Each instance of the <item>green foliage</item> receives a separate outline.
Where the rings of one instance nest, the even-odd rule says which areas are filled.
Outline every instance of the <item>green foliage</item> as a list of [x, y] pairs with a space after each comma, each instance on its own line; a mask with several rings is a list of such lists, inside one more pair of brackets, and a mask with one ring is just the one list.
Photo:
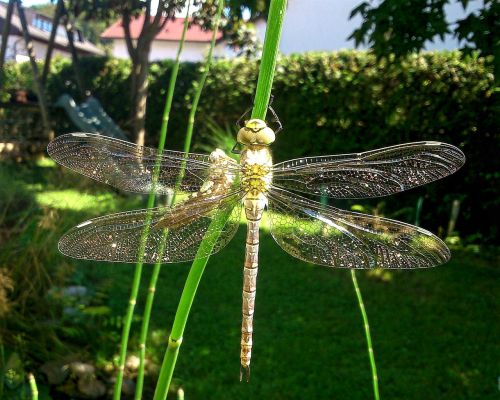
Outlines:
[[[79, 14], [73, 23], [83, 34], [86, 39], [98, 45], [102, 45], [100, 35], [109, 25], [111, 21], [111, 17], [115, 17], [111, 11], [109, 20], [97, 19], [90, 19], [85, 16], [87, 15]], [[33, 5], [29, 8], [36, 10], [36, 11], [52, 18], [54, 16], [56, 8], [56, 0], [50, 3], [38, 4]], [[74, 16], [76, 9], [72, 9]]]
[[[396, 64], [377, 60], [375, 56], [359, 50], [290, 56], [279, 60], [273, 90], [274, 106], [285, 127], [272, 148], [277, 161], [303, 156], [362, 151], [410, 141], [437, 140], [457, 145], [466, 153], [467, 163], [458, 173], [435, 184], [384, 199], [384, 214], [391, 217], [399, 209], [410, 208], [406, 220], [413, 223], [418, 196], [424, 196], [421, 225], [432, 230], [446, 229], [452, 200], [461, 199], [461, 208], [457, 228], [466, 242], [498, 242], [498, 227], [490, 221], [500, 207], [500, 160], [497, 154], [500, 135], [498, 128], [499, 105], [493, 76], [484, 58], [445, 52], [426, 53], [408, 56]], [[209, 142], [206, 137], [212, 135], [214, 125], [224, 127], [233, 124], [251, 105], [256, 82], [257, 63], [242, 59], [229, 61], [221, 60], [213, 64], [200, 104], [195, 127], [194, 144], [199, 148]], [[113, 118], [123, 127], [127, 127], [128, 110], [123, 106], [130, 86], [128, 80], [130, 65], [127, 61], [102, 58], [83, 58], [82, 63], [86, 84]], [[171, 115], [169, 148], [181, 149], [198, 66], [194, 64], [184, 64], [180, 71]], [[146, 123], [149, 144], [156, 145], [160, 125], [164, 99], [172, 62], [152, 63]], [[53, 101], [66, 91], [77, 97], [70, 62], [56, 61], [48, 81], [50, 97]], [[15, 72], [9, 71], [10, 82], [29, 82], [29, 74], [17, 75], [20, 67], [15, 67]], [[74, 130], [65, 119], [59, 118], [58, 132]], [[363, 200], [364, 205], [377, 205]]]
[[[244, 54], [248, 56], [255, 55], [258, 50], [258, 43], [255, 31], [252, 26], [252, 22], [260, 18], [266, 18], [269, 11], [270, 0], [225, 0], [225, 10], [220, 30], [228, 44], [234, 48], [240, 54]], [[199, 6], [198, 11], [193, 14], [194, 21], [209, 29], [213, 29], [214, 16], [217, 10], [218, 0], [204, 0], [198, 2]]]
[[422, 50], [426, 42], [435, 40], [438, 36], [442, 41], [447, 33], [458, 39], [465, 41], [464, 49], [476, 49], [483, 55], [493, 55], [498, 57], [500, 49], [499, 31], [500, 27], [500, 3], [495, 0], [484, 0], [482, 8], [477, 12], [471, 12], [464, 19], [456, 21], [447, 21], [445, 7], [451, 3], [460, 3], [465, 10], [471, 0], [385, 0], [377, 2], [364, 1], [351, 11], [351, 18], [358, 15], [362, 17], [362, 23], [360, 27], [354, 30], [350, 37], [355, 40], [356, 45], [368, 44], [378, 56], [389, 57], [392, 53], [399, 56]]
[[[255, 320], [252, 378], [250, 385], [243, 385], [238, 381], [241, 307], [241, 270], [246, 232], [243, 224], [229, 245], [211, 258], [193, 306], [176, 375], [176, 385], [183, 387], [188, 399], [339, 399], [362, 400], [371, 399], [370, 370], [357, 303], [348, 271], [308, 265], [288, 255], [274, 243], [265, 220], [261, 243], [261, 263]], [[498, 285], [500, 274], [497, 255], [453, 249], [452, 260], [448, 265], [424, 271], [360, 271], [357, 275], [368, 309], [383, 399], [428, 400], [494, 400], [499, 397], [496, 385], [500, 345], [494, 332], [500, 331]], [[39, 223], [40, 208], [60, 217], [39, 225], [42, 235], [26, 224], [10, 238], [11, 245], [2, 248], [0, 259], [9, 267], [27, 275], [30, 280], [16, 280], [16, 293], [29, 291], [49, 274], [54, 285], [42, 296], [34, 297], [23, 310], [16, 302], [9, 318], [0, 318], [1, 336], [6, 349], [4, 357], [0, 346], [0, 369], [12, 358], [2, 399], [12, 399], [6, 393], [22, 392], [17, 375], [25, 376], [28, 371], [35, 372], [41, 387], [46, 378], [39, 368], [44, 362], [71, 354], [97, 365], [97, 375], [107, 382], [112, 380], [110, 362], [117, 351], [124, 304], [128, 301], [134, 265], [91, 262], [67, 258], [57, 252], [57, 242], [61, 234], [87, 218], [141, 207], [137, 198], [113, 194], [112, 199], [96, 199], [94, 208], [61, 209], [62, 197], [50, 204], [36, 202], [27, 219]], [[172, 321], [189, 268], [189, 263], [164, 265], [157, 286], [157, 295], [162, 300], [156, 302], [153, 311], [147, 357], [152, 366], [147, 371], [144, 399], [151, 399], [157, 373], [170, 332], [165, 330], [165, 321]], [[110, 193], [110, 188], [82, 176], [53, 167], [33, 165], [5, 167], [8, 173], [0, 179], [0, 187], [16, 182], [25, 189], [18, 195], [38, 199], [37, 193], [70, 189], [89, 195]], [[75, 285], [89, 288], [86, 296], [62, 296], [61, 288]], [[151, 268], [146, 268], [137, 307], [144, 305]], [[139, 343], [140, 317], [133, 321], [131, 342], [134, 349]], [[68, 399], [52, 386], [53, 399]], [[66, 307], [77, 308], [79, 313], [68, 313]], [[46, 266], [47, 271], [36, 270], [35, 265]], [[18, 353], [21, 364], [11, 355]]]
[[365, 1], [352, 10], [350, 18], [359, 15], [364, 19], [361, 26], [355, 30], [349, 38], [355, 40], [356, 46], [363, 44], [369, 44], [378, 55], [387, 56], [393, 53], [400, 55], [404, 55], [424, 49], [424, 44], [438, 36], [443, 40], [446, 34], [450, 33], [446, 19], [444, 7], [450, 0], [409, 0], [405, 1], [395, 0], [384, 0], [378, 5]]
[[[91, 217], [101, 213], [123, 210], [126, 206], [138, 208], [140, 201], [136, 197], [122, 199], [106, 190], [99, 194], [94, 184], [80, 180], [57, 169], [53, 162], [40, 162], [35, 165], [11, 164], [4, 162], [0, 171], [0, 240], [2, 248], [0, 255], [0, 347], [0, 380], [11, 395], [29, 388], [22, 372], [33, 371], [46, 361], [72, 356], [86, 358], [85, 347], [102, 340], [108, 345], [98, 348], [109, 360], [114, 353], [117, 333], [116, 313], [121, 313], [121, 304], [114, 302], [107, 294], [114, 283], [111, 279], [97, 283], [82, 279], [83, 271], [61, 257], [57, 249], [58, 238], [68, 229], [87, 217]], [[2, 369], [13, 353], [19, 359], [9, 371]], [[84, 203], [92, 201], [92, 208], [74, 201], [74, 192], [85, 198]], [[20, 387], [12, 377], [19, 376], [24, 380]], [[40, 388], [42, 397], [45, 389]], [[99, 329], [100, 335], [94, 335]]]
[[465, 40], [464, 50], [469, 51], [474, 50], [478, 50], [485, 54], [495, 55], [497, 66], [500, 62], [497, 57], [500, 57], [500, 2], [493, 0], [484, 0], [485, 6], [476, 14], [472, 13], [462, 20], [458, 21], [455, 33], [458, 39]]

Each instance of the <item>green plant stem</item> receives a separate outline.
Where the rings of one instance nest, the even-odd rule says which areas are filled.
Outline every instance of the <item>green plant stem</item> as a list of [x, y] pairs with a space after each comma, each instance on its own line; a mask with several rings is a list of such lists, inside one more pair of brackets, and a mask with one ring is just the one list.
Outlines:
[[[135, 396], [135, 400], [139, 400], [142, 399], [142, 394], [144, 382], [145, 359], [146, 353], [146, 348], [147, 334], [149, 330], [149, 325], [156, 287], [156, 286], [160, 271], [161, 263], [156, 263], [152, 272], [149, 284], [147, 297], [142, 321], [140, 337], [139, 352], [139, 359], [140, 361], [137, 378]], [[166, 243], [166, 236], [164, 233], [159, 249], [160, 254], [163, 254]]]
[[[5, 352], [3, 343], [0, 336], [0, 360], [2, 368], [0, 369], [0, 373], [3, 374], [5, 373], [4, 369], [5, 363]], [[0, 376], [0, 399], [3, 398], [4, 386], [4, 381], [3, 376]]]
[[[210, 226], [204, 239], [200, 245], [195, 259], [192, 265], [181, 296], [161, 368], [153, 400], [165, 400], [167, 395], [181, 344], [185, 327], [194, 298], [209, 257], [202, 257], [203, 254], [210, 254], [231, 212], [222, 212], [217, 214]], [[252, 117], [257, 118], [265, 118], [269, 101], [274, 73], [282, 24], [287, 0], [271, 0], [268, 24], [265, 40], [253, 110]], [[266, 78], [269, 82], [263, 82]]]
[[202, 254], [210, 254], [219, 236], [221, 231], [230, 215], [230, 211], [217, 213], [211, 224], [204, 239], [201, 243], [196, 255], [196, 258], [192, 265], [189, 273], [181, 296], [170, 336], [168, 342], [168, 346], [164, 358], [154, 396], [154, 400], [166, 399], [179, 349], [182, 343], [183, 334], [194, 298], [200, 281], [209, 257], [203, 257]]
[[[131, 325], [142, 274], [144, 252], [150, 227], [151, 219], [151, 215], [148, 215], [145, 222], [146, 226], [141, 237], [141, 241], [138, 253], [138, 260], [135, 267], [129, 303], [122, 332], [120, 351], [118, 372], [114, 388], [113, 400], [120, 400], [127, 349]], [[153, 172], [152, 183], [152, 188], [149, 194], [147, 204], [147, 209], [154, 207], [156, 196], [155, 189], [159, 174], [161, 154], [165, 146], [170, 112], [172, 104], [175, 85], [179, 69], [180, 61], [180, 55], [183, 48], [184, 40], [188, 25], [188, 18], [186, 18], [177, 54], [176, 61], [172, 69], [162, 123], [157, 151], [157, 157]], [[142, 361], [142, 375], [144, 372], [144, 358]], [[145, 342], [142, 339], [143, 334], [141, 330], [141, 344]], [[190, 2], [188, 2], [187, 14], [189, 9]], [[142, 349], [140, 349], [140, 355], [142, 355]], [[147, 329], [144, 335], [147, 336]], [[143, 385], [143, 376], [141, 380]]]
[[286, 9], [287, 0], [271, 0], [262, 56], [252, 114], [252, 118], [265, 119], [269, 103], [279, 50], [279, 43], [281, 35], [282, 26]]
[[30, 388], [31, 390], [32, 400], [38, 400], [38, 390], [35, 378], [33, 374], [29, 372], [28, 377]]
[[191, 1], [188, 1], [185, 20], [176, 58], [171, 74], [162, 120], [162, 123], [160, 131], [160, 137], [158, 147], [158, 151], [163, 151], [165, 146], [166, 139], [169, 120], [173, 99], [174, 91], [178, 73], [180, 66], [180, 57], [184, 46], [186, 33], [188, 28], [189, 20], [189, 13], [190, 9]]
[[351, 275], [357, 298], [362, 316], [367, 344], [368, 352], [371, 368], [374, 396], [375, 400], [380, 400], [379, 392], [378, 383], [378, 378], [375, 360], [370, 331], [369, 323], [366, 311], [364, 305], [360, 289], [359, 288], [356, 276], [354, 269], [351, 269]]
[[213, 50], [215, 46], [220, 19], [224, 5], [224, 0], [220, 0], [214, 25], [213, 33], [211, 39], [210, 47], [200, 80], [198, 81], [191, 108], [188, 120], [188, 124], [184, 146], [184, 152], [189, 152], [191, 146], [192, 136], [197, 109], [203, 88], [209, 73], [213, 55]]

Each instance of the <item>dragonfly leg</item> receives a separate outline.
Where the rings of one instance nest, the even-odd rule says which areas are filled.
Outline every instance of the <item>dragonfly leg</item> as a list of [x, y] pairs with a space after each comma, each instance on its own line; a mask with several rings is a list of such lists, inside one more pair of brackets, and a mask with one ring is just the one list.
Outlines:
[[276, 134], [282, 130], [283, 128], [282, 124], [277, 114], [273, 108], [269, 105], [269, 110], [273, 116], [273, 120], [277, 125], [277, 127], [278, 128], [274, 129], [274, 133]]
[[248, 109], [239, 117], [239, 118], [236, 123], [237, 127], [240, 129], [244, 127], [245, 125], [245, 123], [242, 123], [242, 122], [247, 115], [249, 114], [252, 109], [252, 107]]

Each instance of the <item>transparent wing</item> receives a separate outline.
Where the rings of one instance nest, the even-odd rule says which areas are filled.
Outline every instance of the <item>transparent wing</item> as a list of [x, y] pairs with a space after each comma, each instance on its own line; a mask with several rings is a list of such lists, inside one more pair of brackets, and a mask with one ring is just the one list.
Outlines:
[[302, 158], [276, 164], [273, 168], [273, 184], [279, 187], [310, 194], [323, 195], [335, 198], [363, 198], [383, 196], [403, 191], [444, 177], [453, 173], [465, 163], [465, 155], [457, 148], [448, 144], [437, 142], [418, 142], [394, 146], [362, 153]]
[[[164, 263], [188, 261], [195, 259], [201, 241], [206, 238], [213, 249], [200, 255], [204, 257], [217, 252], [229, 242], [237, 230], [241, 213], [242, 193], [220, 195], [201, 201], [180, 203], [172, 208], [160, 207], [151, 209], [117, 213], [89, 220], [71, 229], [59, 240], [59, 251], [68, 256], [81, 259], [136, 263], [143, 233], [149, 218], [151, 222], [149, 234], [145, 244], [144, 263], [154, 263], [160, 261]], [[229, 214], [229, 219], [222, 227], [218, 217], [222, 214]], [[216, 238], [213, 234], [221, 227], [223, 232]], [[163, 254], [159, 254], [161, 244], [165, 244]]]
[[[132, 143], [109, 137], [87, 133], [72, 133], [58, 137], [49, 144], [47, 150], [50, 156], [58, 163], [79, 173], [122, 190], [139, 193], [149, 193], [152, 187], [153, 169], [157, 160], [157, 150], [151, 148], [138, 146]], [[181, 169], [184, 169], [184, 176], [180, 187], [180, 191], [191, 192], [198, 191], [208, 177], [212, 163], [209, 155], [204, 155], [171, 151], [164, 151], [160, 157], [160, 172], [155, 192], [159, 194], [169, 193], [176, 185]], [[228, 159], [227, 170], [235, 175], [239, 169], [237, 163]]]
[[449, 250], [441, 240], [429, 232], [411, 225], [388, 219], [346, 211], [323, 205], [281, 189], [273, 189], [268, 193], [270, 214], [271, 234], [280, 246], [293, 256], [308, 262], [335, 267], [346, 268], [421, 268], [436, 266], [445, 262], [450, 258]]

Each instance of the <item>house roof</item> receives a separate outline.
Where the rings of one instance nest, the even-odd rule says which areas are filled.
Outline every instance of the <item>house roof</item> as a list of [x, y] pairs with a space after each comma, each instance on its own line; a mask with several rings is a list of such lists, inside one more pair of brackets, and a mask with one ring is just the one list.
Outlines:
[[[155, 40], [166, 41], [179, 41], [181, 38], [185, 18], [177, 18], [174, 20], [168, 21], [164, 28], [159, 32], [155, 38]], [[210, 42], [212, 34], [212, 32], [208, 30], [204, 30], [198, 25], [193, 24], [188, 29], [186, 33], [185, 41], [190, 42]], [[122, 20], [120, 19], [107, 28], [101, 35], [101, 38], [112, 39], [123, 39], [125, 38]], [[131, 20], [130, 29], [132, 39], [138, 39], [143, 25], [145, 16], [141, 15]], [[222, 38], [222, 33], [218, 32], [217, 39]]]
[[[33, 10], [25, 9], [26, 15], [28, 22], [28, 30], [32, 40], [47, 43], [49, 42], [50, 32], [47, 32], [32, 25], [30, 22], [37, 13]], [[80, 41], [75, 39], [75, 46], [77, 50], [83, 53], [97, 55], [103, 55], [105, 52], [87, 40]], [[11, 36], [12, 35], [22, 36], [22, 28], [21, 23], [17, 14], [17, 10], [15, 7], [12, 17], [10, 31]], [[55, 40], [55, 47], [60, 48], [69, 49], [69, 44], [67, 38], [68, 37], [56, 35]], [[3, 20], [1, 25], [3, 26], [3, 21], [5, 20], [7, 11], [7, 4], [1, 1], [0, 2], [0, 20]]]

